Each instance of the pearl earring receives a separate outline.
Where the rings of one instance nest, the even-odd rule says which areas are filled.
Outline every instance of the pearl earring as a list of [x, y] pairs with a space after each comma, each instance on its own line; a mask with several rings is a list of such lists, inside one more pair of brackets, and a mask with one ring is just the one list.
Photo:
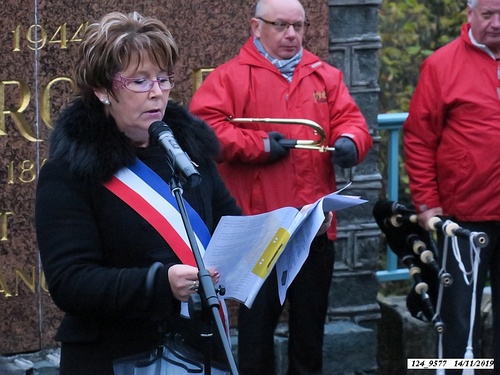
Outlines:
[[109, 106], [110, 104], [110, 103], [109, 99], [105, 98], [103, 99], [101, 99], [101, 101], [104, 105]]

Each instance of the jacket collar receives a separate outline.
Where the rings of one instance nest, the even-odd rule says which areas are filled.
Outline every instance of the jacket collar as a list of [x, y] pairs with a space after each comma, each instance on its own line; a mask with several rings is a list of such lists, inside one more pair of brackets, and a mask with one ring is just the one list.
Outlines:
[[[81, 98], [77, 98], [60, 114], [50, 138], [49, 159], [60, 159], [69, 166], [69, 171], [85, 179], [91, 179], [100, 182], [106, 181], [119, 169], [132, 163], [136, 157], [136, 149], [128, 137], [121, 133], [113, 119], [105, 114], [101, 103], [94, 103], [90, 106], [85, 104]], [[211, 158], [215, 158], [219, 151], [219, 143], [211, 128], [203, 121], [189, 113], [184, 107], [173, 101], [169, 101], [163, 121], [170, 126], [178, 143], [189, 155], [194, 162], [201, 164], [209, 162]]]
[[[240, 62], [244, 64], [252, 65], [256, 65], [264, 67], [273, 67], [277, 71], [270, 61], [268, 60], [258, 51], [253, 42], [254, 36], [251, 36], [242, 47], [239, 54]], [[320, 61], [319, 57], [302, 47], [302, 58], [297, 66], [297, 70], [300, 67], [314, 64]]]

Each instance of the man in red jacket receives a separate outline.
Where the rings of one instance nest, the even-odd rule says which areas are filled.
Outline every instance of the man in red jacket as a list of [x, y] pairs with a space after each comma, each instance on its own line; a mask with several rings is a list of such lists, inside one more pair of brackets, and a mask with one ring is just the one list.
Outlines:
[[[468, 240], [459, 239], [461, 257], [448, 254], [447, 263], [443, 265], [454, 277], [454, 284], [444, 290], [441, 316], [446, 327], [443, 338], [443, 357], [448, 358], [463, 358], [466, 351], [478, 358], [482, 356], [478, 346], [480, 327], [480, 304], [485, 281], [489, 272], [493, 296], [494, 344], [500, 341], [499, 299], [500, 283], [500, 103], [500, 0], [469, 0], [467, 7], [468, 23], [463, 25], [460, 37], [438, 50], [422, 63], [419, 81], [410, 104], [409, 115], [404, 125], [404, 140], [406, 164], [412, 198], [418, 213], [419, 222], [425, 229], [429, 229], [429, 219], [436, 215], [449, 217], [463, 228], [487, 233], [490, 245], [480, 250], [479, 271], [470, 275], [463, 274], [461, 268], [472, 272], [474, 255]], [[494, 357], [496, 361], [496, 374], [500, 374], [500, 345], [494, 345]], [[474, 334], [470, 336], [471, 318], [475, 313]], [[472, 315], [470, 306], [475, 302], [476, 308]], [[476, 298], [472, 301], [474, 290]]]
[[[334, 163], [343, 168], [349, 168], [361, 162], [372, 145], [372, 140], [365, 120], [344, 83], [342, 73], [302, 47], [302, 40], [308, 24], [303, 7], [298, 0], [260, 0], [250, 24], [253, 34], [241, 49], [239, 55], [210, 73], [193, 98], [190, 107], [193, 113], [203, 119], [212, 126], [222, 145], [219, 170], [226, 184], [245, 214], [258, 214], [286, 206], [302, 207], [336, 190]], [[334, 258], [332, 241], [336, 234], [336, 225], [331, 225], [327, 233], [317, 236], [313, 242], [307, 260], [287, 292], [289, 306], [289, 374], [321, 374], [323, 336]], [[274, 374], [274, 331], [283, 308], [278, 297], [276, 270], [268, 276], [251, 309], [240, 306], [238, 358], [241, 375]], [[327, 144], [336, 148], [333, 153], [283, 147], [280, 143], [283, 139], [318, 139], [311, 127], [297, 125], [255, 122], [228, 122], [228, 118], [262, 118], [307, 119], [317, 123], [324, 129]]]

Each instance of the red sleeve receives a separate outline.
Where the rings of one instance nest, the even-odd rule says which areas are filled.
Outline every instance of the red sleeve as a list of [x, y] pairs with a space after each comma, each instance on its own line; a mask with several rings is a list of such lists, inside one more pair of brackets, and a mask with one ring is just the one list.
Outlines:
[[410, 190], [415, 206], [419, 212], [432, 208], [441, 206], [438, 192], [437, 179], [436, 154], [444, 124], [444, 118], [445, 112], [440, 90], [441, 84], [432, 63], [427, 60], [422, 64], [419, 81], [412, 98], [410, 105], [408, 117], [403, 126], [404, 136], [404, 151]]

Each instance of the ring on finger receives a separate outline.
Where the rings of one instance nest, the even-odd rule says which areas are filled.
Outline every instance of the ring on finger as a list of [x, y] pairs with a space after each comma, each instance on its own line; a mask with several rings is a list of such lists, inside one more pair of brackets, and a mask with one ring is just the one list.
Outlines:
[[192, 290], [197, 291], [199, 287], [199, 286], [198, 282], [194, 281], [193, 281], [192, 285], [188, 288], [188, 290]]

